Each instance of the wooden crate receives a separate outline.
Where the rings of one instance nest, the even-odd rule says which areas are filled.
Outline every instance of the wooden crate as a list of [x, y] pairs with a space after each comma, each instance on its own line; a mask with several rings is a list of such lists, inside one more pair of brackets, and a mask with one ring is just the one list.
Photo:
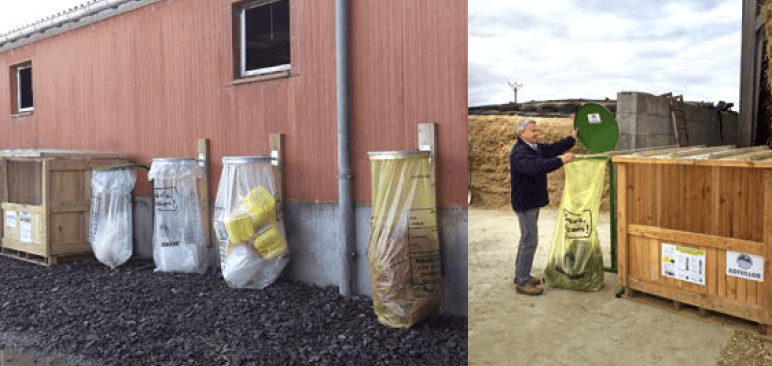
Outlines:
[[[615, 156], [612, 160], [616, 168], [617, 184], [618, 273], [619, 283], [631, 293], [640, 291], [710, 310], [758, 322], [762, 332], [770, 333], [772, 325], [772, 153], [764, 147], [741, 149], [725, 148], [676, 149], [665, 154], [640, 154], [636, 156]], [[727, 274], [727, 255], [732, 252], [763, 256], [763, 281], [746, 279]], [[693, 272], [687, 280], [685, 269], [690, 263]]]
[[91, 200], [91, 170], [98, 165], [127, 163], [129, 159], [125, 155], [114, 153], [99, 153], [46, 150], [0, 150], [0, 207], [2, 211], [2, 242], [0, 254], [51, 266], [61, 259], [92, 253], [88, 241], [88, 224]]

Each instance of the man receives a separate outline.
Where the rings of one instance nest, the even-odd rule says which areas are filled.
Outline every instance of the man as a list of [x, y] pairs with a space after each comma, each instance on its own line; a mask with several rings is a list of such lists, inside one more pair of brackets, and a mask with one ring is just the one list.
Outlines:
[[542, 281], [530, 275], [534, 256], [538, 243], [537, 222], [540, 208], [548, 204], [547, 173], [557, 170], [564, 165], [574, 160], [574, 154], [567, 151], [575, 145], [577, 130], [564, 140], [551, 144], [538, 143], [539, 130], [535, 120], [529, 119], [524, 119], [517, 124], [517, 135], [518, 139], [511, 150], [510, 159], [511, 185], [511, 198], [512, 206], [518, 218], [521, 235], [516, 262], [516, 276], [514, 280], [517, 293], [535, 296], [542, 294], [543, 289], [538, 286]]

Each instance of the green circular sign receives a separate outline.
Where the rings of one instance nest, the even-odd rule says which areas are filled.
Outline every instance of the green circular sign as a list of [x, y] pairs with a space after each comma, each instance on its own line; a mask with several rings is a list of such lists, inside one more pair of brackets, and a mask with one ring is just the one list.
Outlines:
[[578, 130], [578, 139], [586, 148], [595, 153], [601, 153], [613, 150], [616, 148], [619, 136], [619, 130], [614, 115], [604, 107], [598, 104], [591, 103], [581, 106], [576, 113], [574, 123], [574, 128]]

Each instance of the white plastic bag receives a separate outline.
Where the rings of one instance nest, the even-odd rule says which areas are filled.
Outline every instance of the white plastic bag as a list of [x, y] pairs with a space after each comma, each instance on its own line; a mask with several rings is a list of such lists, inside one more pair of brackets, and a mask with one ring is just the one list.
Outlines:
[[203, 175], [195, 159], [154, 159], [147, 178], [153, 181], [155, 221], [153, 239], [153, 255], [157, 271], [191, 273], [205, 273], [208, 264], [199, 201], [198, 184], [197, 180]]
[[219, 245], [221, 269], [225, 280], [230, 288], [264, 288], [276, 280], [290, 259], [282, 222], [275, 217], [275, 203], [276, 189], [270, 159], [261, 157], [224, 157], [222, 172], [215, 202], [214, 215], [214, 225]]
[[135, 172], [131, 169], [120, 169], [116, 170], [93, 170], [91, 180], [92, 192], [90, 220], [89, 242], [94, 255], [98, 261], [112, 268], [119, 266], [129, 260], [133, 253], [132, 203], [131, 204], [132, 194], [136, 181]]

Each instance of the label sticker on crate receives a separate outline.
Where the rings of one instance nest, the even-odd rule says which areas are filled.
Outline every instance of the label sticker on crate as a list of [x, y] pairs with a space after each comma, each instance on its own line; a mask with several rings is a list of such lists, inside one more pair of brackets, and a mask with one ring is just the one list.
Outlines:
[[705, 251], [692, 248], [662, 243], [661, 263], [662, 273], [663, 276], [701, 285], [705, 285]]
[[17, 226], [17, 215], [16, 211], [6, 211], [5, 215], [5, 219], [6, 227], [11, 228], [16, 228]]
[[29, 211], [20, 211], [20, 221], [19, 225], [20, 227], [19, 236], [19, 240], [22, 242], [32, 243], [32, 217]]
[[764, 282], [764, 257], [757, 255], [731, 251], [726, 251], [726, 275], [737, 277], [749, 280]]

